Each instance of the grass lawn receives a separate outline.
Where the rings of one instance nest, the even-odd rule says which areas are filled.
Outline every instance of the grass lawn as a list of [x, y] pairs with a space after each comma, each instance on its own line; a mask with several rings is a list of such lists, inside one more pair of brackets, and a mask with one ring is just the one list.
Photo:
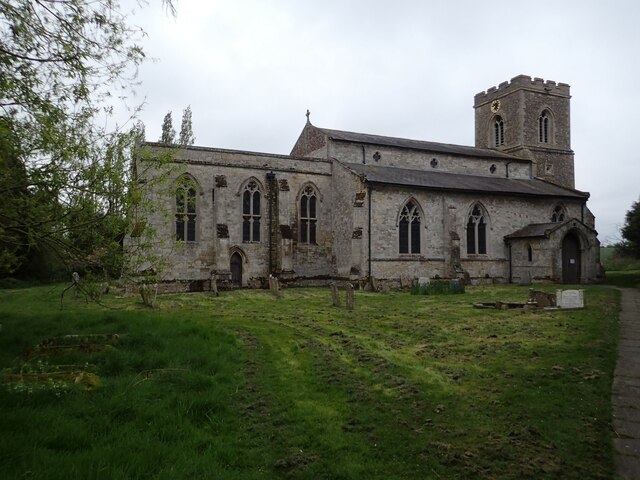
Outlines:
[[[144, 309], [137, 298], [104, 297], [110, 309], [68, 298], [60, 311], [60, 290], [50, 287], [0, 291], [0, 478], [61, 479], [259, 479], [282, 478], [335, 479], [613, 478], [610, 390], [615, 361], [619, 292], [594, 286], [586, 289], [586, 310], [543, 313], [473, 309], [471, 303], [485, 301], [525, 301], [528, 288], [515, 286], [471, 287], [462, 295], [418, 296], [397, 292], [386, 294], [356, 292], [356, 310], [332, 307], [330, 289], [286, 289], [278, 300], [265, 291], [226, 291], [216, 298], [204, 293], [162, 296], [158, 310]], [[119, 334], [115, 337], [58, 338], [68, 335]]]

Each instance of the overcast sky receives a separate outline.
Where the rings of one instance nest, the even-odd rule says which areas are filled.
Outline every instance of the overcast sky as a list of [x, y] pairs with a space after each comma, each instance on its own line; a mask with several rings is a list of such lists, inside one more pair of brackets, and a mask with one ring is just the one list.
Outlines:
[[[336, 1], [238, 0], [174, 0], [179, 14], [175, 19], [165, 13], [158, 0], [150, 0], [150, 4], [132, 15], [130, 21], [144, 28], [148, 35], [143, 42], [147, 55], [156, 59], [141, 66], [136, 100], [146, 102], [140, 117], [146, 126], [147, 141], [158, 141], [164, 114], [173, 110], [174, 128], [178, 131], [183, 108], [191, 105], [196, 145], [274, 153], [288, 154], [305, 123], [305, 112], [309, 108], [314, 126], [463, 145], [474, 145], [473, 95], [520, 74], [571, 84], [572, 147], [575, 152], [576, 188], [592, 193], [588, 206], [594, 212], [600, 240], [605, 244], [618, 240], [625, 213], [640, 196], [640, 154], [633, 144], [640, 136], [640, 4], [639, 0], [559, 0], [554, 2], [453, 0]], [[125, 12], [134, 7], [134, 0], [122, 0]]]

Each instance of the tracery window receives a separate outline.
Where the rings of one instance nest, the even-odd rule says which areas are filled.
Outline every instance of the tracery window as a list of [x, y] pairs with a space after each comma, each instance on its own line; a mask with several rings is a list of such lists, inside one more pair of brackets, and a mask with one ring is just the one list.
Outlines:
[[550, 135], [550, 117], [549, 113], [545, 109], [541, 114], [539, 118], [539, 143], [549, 143]]
[[564, 221], [566, 217], [566, 213], [564, 209], [561, 205], [557, 205], [554, 209], [551, 217], [551, 221], [555, 223]]
[[243, 231], [243, 242], [260, 242], [261, 210], [261, 193], [258, 185], [256, 181], [252, 180], [247, 183], [244, 189], [242, 197]]
[[175, 215], [176, 219], [175, 223], [176, 227], [176, 241], [180, 241], [195, 242], [196, 238], [196, 187], [194, 182], [188, 177], [183, 177], [178, 182], [176, 190], [176, 211]]
[[420, 228], [421, 220], [419, 211], [417, 206], [413, 201], [409, 201], [403, 208], [400, 215], [399, 224], [399, 253], [404, 254], [420, 254]]
[[466, 227], [467, 243], [467, 254], [487, 254], [486, 241], [486, 221], [482, 210], [478, 204], [475, 204], [469, 216]]
[[504, 121], [501, 116], [496, 116], [494, 122], [493, 126], [494, 140], [494, 146], [498, 147], [504, 145], [505, 141], [504, 134]]
[[304, 189], [300, 198], [300, 215], [299, 242], [301, 243], [316, 244], [317, 218], [317, 196], [315, 190], [310, 186], [306, 186]]

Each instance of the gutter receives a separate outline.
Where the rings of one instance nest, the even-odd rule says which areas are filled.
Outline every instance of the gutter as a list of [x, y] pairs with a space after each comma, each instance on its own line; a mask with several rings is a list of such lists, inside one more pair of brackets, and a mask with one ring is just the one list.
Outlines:
[[369, 281], [371, 281], [372, 269], [372, 261], [371, 257], [372, 251], [371, 241], [372, 235], [372, 231], [371, 227], [372, 223], [371, 215], [372, 209], [372, 201], [371, 197], [372, 193], [372, 188], [371, 184], [367, 182], [368, 209], [368, 275]]

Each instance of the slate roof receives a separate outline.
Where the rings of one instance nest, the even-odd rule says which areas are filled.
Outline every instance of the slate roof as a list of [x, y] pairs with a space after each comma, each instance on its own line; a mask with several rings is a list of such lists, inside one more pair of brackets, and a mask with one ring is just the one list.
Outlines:
[[449, 173], [430, 170], [419, 170], [363, 164], [342, 164], [360, 175], [364, 175], [367, 181], [372, 183], [407, 186], [427, 189], [495, 194], [502, 195], [557, 197], [587, 200], [589, 193], [564, 188], [538, 179], [532, 179], [528, 180]]
[[504, 159], [521, 162], [530, 163], [530, 160], [489, 149], [467, 146], [441, 143], [384, 136], [321, 128], [316, 127], [334, 140], [395, 147], [432, 152], [484, 158]]
[[506, 239], [529, 238], [542, 237], [546, 237], [556, 229], [563, 225], [564, 222], [561, 223], [555, 222], [553, 223], [531, 224], [524, 227], [504, 237]]
[[513, 239], [534, 238], [538, 238], [549, 237], [551, 233], [569, 223], [573, 223], [574, 228], [578, 224], [589, 231], [597, 233], [594, 229], [586, 225], [576, 218], [570, 218], [562, 222], [548, 223], [534, 224], [530, 224], [504, 237], [507, 240]]

